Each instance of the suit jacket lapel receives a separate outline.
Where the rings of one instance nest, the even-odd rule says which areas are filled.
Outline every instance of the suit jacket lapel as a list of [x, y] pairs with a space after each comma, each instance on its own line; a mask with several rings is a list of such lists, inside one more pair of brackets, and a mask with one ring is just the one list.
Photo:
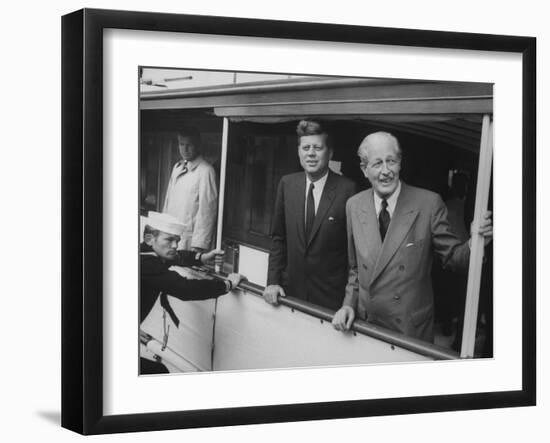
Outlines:
[[364, 230], [364, 235], [367, 245], [368, 259], [370, 262], [370, 266], [374, 266], [379, 256], [382, 245], [379, 231], [379, 227], [374, 204], [373, 192], [371, 188], [365, 195], [364, 201], [360, 205], [360, 211], [358, 212], [359, 220]]
[[[408, 195], [408, 190], [406, 185], [402, 183], [401, 191], [399, 195], [393, 215], [379, 256], [372, 276], [371, 285], [381, 273], [394, 255], [406, 236], [417, 216], [418, 212]], [[380, 239], [379, 231], [376, 238]], [[378, 223], [375, 224], [378, 228]]]
[[286, 197], [293, 203], [290, 205], [292, 211], [297, 214], [296, 221], [296, 230], [298, 234], [298, 239], [302, 245], [306, 245], [305, 232], [305, 183], [306, 181], [304, 173], [297, 176], [290, 189], [291, 195]]
[[[308, 247], [312, 240], [315, 236], [325, 216], [333, 201], [335, 196], [335, 190], [336, 184], [334, 180], [333, 173], [329, 171], [328, 175], [319, 204], [315, 217], [313, 226], [307, 243]], [[305, 204], [305, 200], [303, 206], [302, 204], [303, 218], [305, 218], [305, 214], [303, 208]], [[305, 184], [304, 186], [304, 194], [305, 192]]]

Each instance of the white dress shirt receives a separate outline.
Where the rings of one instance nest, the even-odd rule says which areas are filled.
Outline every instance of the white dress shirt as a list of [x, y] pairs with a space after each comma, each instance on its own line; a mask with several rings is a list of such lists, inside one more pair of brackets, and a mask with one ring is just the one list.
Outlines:
[[[313, 183], [314, 185], [313, 194], [315, 209], [315, 213], [317, 212], [322, 193], [326, 183], [328, 175], [328, 171], [324, 176]], [[311, 182], [306, 173], [306, 189], [304, 203], [305, 212], [304, 210], [305, 217], [307, 217], [307, 199], [309, 188]]]
[[[401, 182], [399, 181], [396, 189], [390, 197], [386, 199], [388, 205], [387, 210], [390, 216], [390, 221], [393, 216], [394, 211], [401, 188]], [[382, 199], [374, 191], [373, 193], [374, 197], [374, 201], [377, 219], [381, 210]]]

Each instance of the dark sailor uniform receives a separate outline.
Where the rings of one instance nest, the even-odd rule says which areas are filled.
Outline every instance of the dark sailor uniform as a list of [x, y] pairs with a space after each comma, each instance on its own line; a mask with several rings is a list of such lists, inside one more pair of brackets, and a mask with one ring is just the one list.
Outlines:
[[[196, 253], [192, 251], [178, 251], [178, 257], [171, 261], [165, 261], [155, 254], [149, 245], [142, 243], [140, 247], [140, 323], [147, 317], [159, 296], [162, 306], [170, 316], [175, 325], [179, 327], [179, 320], [169, 303], [167, 295], [186, 301], [215, 298], [227, 292], [227, 288], [224, 280], [198, 280], [188, 279], [169, 269], [172, 265], [187, 266], [202, 265]], [[140, 358], [140, 374], [166, 372], [164, 365]]]

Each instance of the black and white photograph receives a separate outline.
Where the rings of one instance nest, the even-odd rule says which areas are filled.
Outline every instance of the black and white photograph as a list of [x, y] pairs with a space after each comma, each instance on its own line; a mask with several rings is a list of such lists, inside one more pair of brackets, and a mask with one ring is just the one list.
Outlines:
[[410, 79], [324, 76], [139, 66], [137, 74], [139, 82], [139, 248], [140, 265], [139, 348], [140, 375], [401, 363], [436, 360], [493, 358], [493, 237], [492, 226], [493, 84]]
[[170, 0], [57, 0], [41, 2], [31, 0], [5, 3], [1, 30], [2, 138], [2, 374], [0, 378], [3, 442], [21, 442], [244, 443], [339, 442], [546, 442], [550, 433], [550, 345], [550, 297], [550, 156], [548, 152], [550, 105], [550, 28], [544, 2], [396, 0], [390, 2], [209, 0], [178, 2]]
[[[452, 442], [470, 435], [498, 440], [513, 421], [518, 431], [540, 416], [537, 322], [537, 256], [542, 250], [537, 241], [537, 179], [541, 177], [537, 160], [537, 38], [519, 23], [517, 36], [498, 24], [499, 11], [475, 6], [483, 22], [460, 13], [466, 4], [453, 13], [456, 23], [429, 21], [420, 6], [405, 13], [396, 5], [355, 6], [343, 20], [344, 4], [311, 8], [265, 4], [266, 11], [238, 9], [238, 0], [218, 11], [208, 9], [208, 3], [152, 10], [68, 8], [58, 15], [61, 47], [60, 117], [61, 273], [60, 346], [61, 427], [83, 435], [154, 431], [199, 441], [215, 427], [225, 441], [314, 439], [440, 437]], [[15, 311], [23, 329], [44, 330], [26, 320], [27, 307]], [[41, 349], [30, 350], [35, 363], [22, 369], [42, 367]], [[376, 11], [396, 12], [397, 21]], [[237, 428], [254, 432], [244, 440]], [[30, 107], [21, 112], [30, 125]], [[285, 437], [271, 430], [288, 429]]]

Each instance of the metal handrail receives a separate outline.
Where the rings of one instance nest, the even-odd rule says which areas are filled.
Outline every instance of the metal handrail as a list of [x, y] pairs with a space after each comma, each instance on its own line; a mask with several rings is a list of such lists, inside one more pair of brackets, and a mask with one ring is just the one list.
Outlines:
[[[398, 333], [379, 326], [372, 325], [360, 319], [356, 319], [349, 330], [353, 333], [359, 333], [388, 343], [395, 346], [438, 360], [452, 360], [459, 359], [459, 354], [446, 348]], [[312, 316], [320, 319], [324, 321], [331, 322], [335, 312], [327, 308], [290, 296], [278, 297], [279, 304]], [[263, 287], [245, 281], [240, 283], [237, 289], [257, 295], [261, 297], [263, 291]]]

